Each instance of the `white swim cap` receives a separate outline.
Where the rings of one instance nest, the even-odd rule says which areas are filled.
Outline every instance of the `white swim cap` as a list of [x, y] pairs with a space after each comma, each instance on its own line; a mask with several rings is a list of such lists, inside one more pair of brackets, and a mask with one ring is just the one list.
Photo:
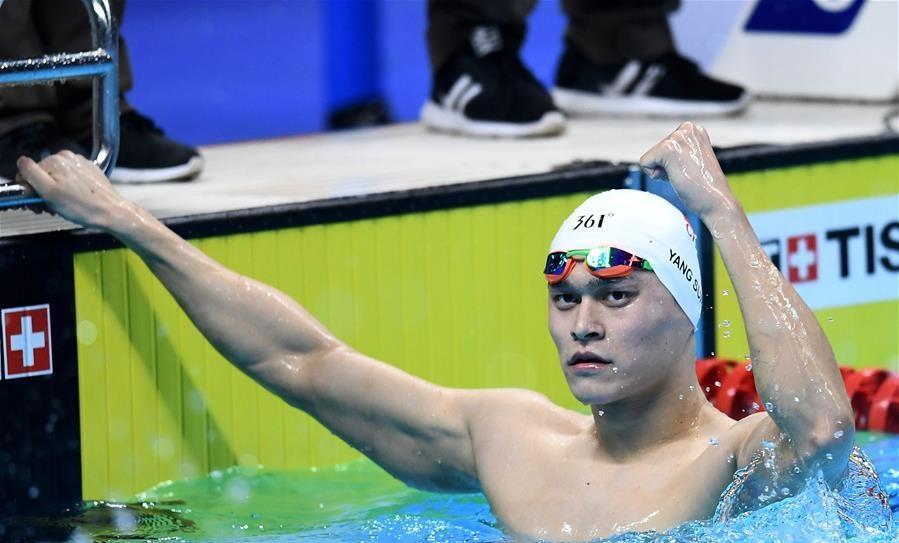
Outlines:
[[695, 245], [696, 237], [687, 218], [669, 202], [651, 193], [627, 189], [606, 191], [592, 196], [574, 210], [564, 222], [551, 243], [549, 252], [566, 251], [604, 246], [618, 248], [643, 258], [649, 262], [661, 283], [667, 288], [694, 326], [698, 326], [702, 307], [702, 285], [697, 251]]

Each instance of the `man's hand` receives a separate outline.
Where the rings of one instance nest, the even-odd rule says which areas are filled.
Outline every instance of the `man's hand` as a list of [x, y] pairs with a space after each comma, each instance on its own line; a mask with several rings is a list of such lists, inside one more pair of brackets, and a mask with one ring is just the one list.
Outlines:
[[706, 130], [700, 126], [686, 121], [667, 137], [653, 147], [641, 157], [640, 164], [645, 173], [655, 179], [670, 181], [674, 189], [687, 208], [704, 220], [716, 212], [732, 210], [738, 203], [731, 190], [716, 158]]
[[117, 209], [129, 204], [115, 191], [106, 177], [92, 161], [68, 151], [63, 151], [46, 158], [38, 164], [26, 157], [20, 157], [16, 163], [26, 186], [31, 188], [44, 200], [51, 211], [73, 222], [86, 226], [104, 229], [108, 227]]

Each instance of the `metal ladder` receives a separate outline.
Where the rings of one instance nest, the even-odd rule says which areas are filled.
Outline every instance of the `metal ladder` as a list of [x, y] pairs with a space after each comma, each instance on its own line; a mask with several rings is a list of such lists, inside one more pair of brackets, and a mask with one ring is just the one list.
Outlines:
[[[113, 168], [118, 151], [119, 129], [118, 50], [118, 35], [109, 5], [108, 0], [82, 0], [87, 13], [91, 29], [93, 50], [83, 52], [49, 55], [38, 58], [7, 61], [0, 61], [0, 85], [25, 85], [56, 82], [89, 76], [93, 81], [93, 142], [91, 158], [97, 166], [108, 174]], [[15, 207], [42, 202], [40, 198], [27, 195], [23, 186], [14, 183], [0, 186], [0, 208]]]

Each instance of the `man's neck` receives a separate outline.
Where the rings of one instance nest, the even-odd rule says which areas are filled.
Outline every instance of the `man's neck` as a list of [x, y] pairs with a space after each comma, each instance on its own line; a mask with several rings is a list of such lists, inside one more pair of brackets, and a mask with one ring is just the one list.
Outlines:
[[602, 453], [617, 462], [622, 462], [662, 445], [692, 434], [699, 435], [700, 429], [708, 419], [709, 405], [695, 378], [691, 375], [672, 383], [668, 383], [658, 390], [602, 406], [592, 406], [598, 445]]

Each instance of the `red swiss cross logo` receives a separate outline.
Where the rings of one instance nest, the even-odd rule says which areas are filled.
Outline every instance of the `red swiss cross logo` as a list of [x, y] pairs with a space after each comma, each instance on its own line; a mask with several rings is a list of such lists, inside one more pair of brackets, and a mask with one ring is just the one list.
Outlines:
[[9, 379], [48, 374], [52, 374], [52, 361], [50, 319], [50, 308], [47, 304], [2, 310], [3, 347], [4, 377]]
[[792, 283], [796, 283], [807, 282], [817, 280], [818, 276], [818, 254], [816, 244], [816, 236], [813, 234], [807, 234], [787, 238], [787, 258], [788, 280]]

